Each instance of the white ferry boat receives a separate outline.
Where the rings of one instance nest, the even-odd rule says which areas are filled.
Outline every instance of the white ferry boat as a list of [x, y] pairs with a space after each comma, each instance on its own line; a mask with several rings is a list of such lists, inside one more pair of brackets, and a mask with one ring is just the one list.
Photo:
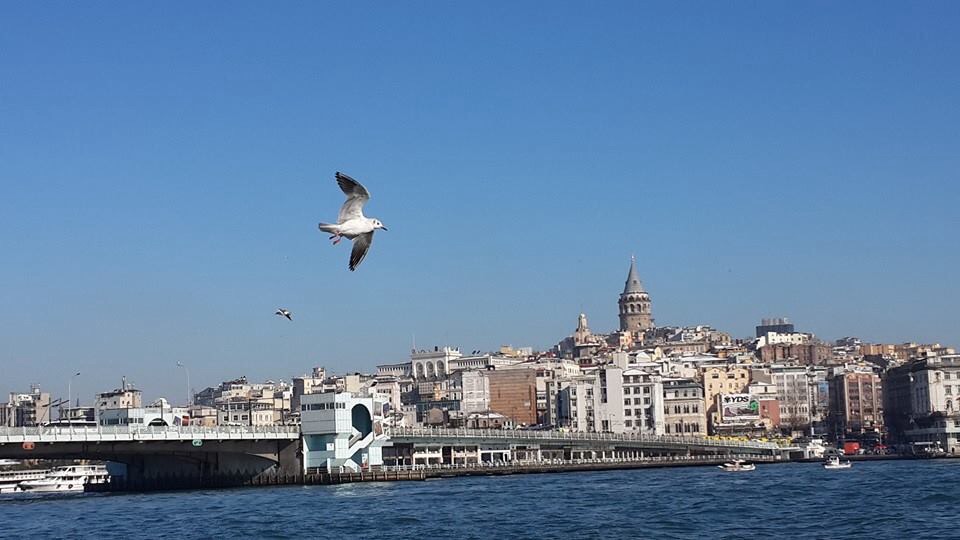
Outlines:
[[36, 469], [34, 470], [22, 470], [0, 471], [0, 493], [11, 493], [20, 491], [19, 484], [24, 481], [33, 480], [38, 480], [43, 478], [51, 471], [48, 469]]
[[754, 464], [747, 463], [741, 460], [735, 460], [728, 462], [718, 466], [721, 470], [729, 472], [739, 472], [752, 471], [756, 469]]
[[84, 485], [104, 483], [108, 480], [109, 475], [104, 465], [70, 465], [52, 469], [46, 476], [40, 479], [23, 481], [18, 485], [21, 490], [31, 492], [84, 492]]

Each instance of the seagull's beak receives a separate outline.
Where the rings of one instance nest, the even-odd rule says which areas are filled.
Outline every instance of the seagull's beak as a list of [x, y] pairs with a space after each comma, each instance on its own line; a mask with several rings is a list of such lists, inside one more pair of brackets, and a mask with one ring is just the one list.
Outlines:
[[381, 229], [385, 231], [389, 230], [386, 228], [388, 227], [383, 226], [381, 226]]

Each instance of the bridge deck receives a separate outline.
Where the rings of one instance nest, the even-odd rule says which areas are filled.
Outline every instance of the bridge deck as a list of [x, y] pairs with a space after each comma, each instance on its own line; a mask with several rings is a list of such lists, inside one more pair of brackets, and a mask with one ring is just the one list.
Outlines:
[[443, 444], [484, 443], [596, 446], [603, 445], [622, 447], [636, 447], [669, 449], [682, 448], [714, 449], [724, 451], [734, 451], [776, 453], [780, 452], [780, 447], [774, 443], [755, 441], [734, 441], [697, 437], [655, 436], [629, 433], [625, 434], [575, 432], [513, 430], [454, 429], [432, 428], [386, 428], [385, 433], [392, 442], [409, 443]]
[[25, 442], [44, 443], [70, 442], [163, 441], [202, 440], [297, 440], [300, 436], [299, 426], [228, 426], [210, 427], [188, 426], [98, 426], [96, 427], [41, 427], [19, 428], [0, 428], [0, 444], [21, 444]]

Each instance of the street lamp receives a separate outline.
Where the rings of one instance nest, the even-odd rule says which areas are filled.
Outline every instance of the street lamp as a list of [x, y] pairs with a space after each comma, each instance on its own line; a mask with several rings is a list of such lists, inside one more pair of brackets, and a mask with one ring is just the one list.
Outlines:
[[192, 398], [190, 382], [190, 376], [189, 371], [186, 365], [184, 365], [181, 361], [177, 361], [177, 366], [183, 368], [185, 372], [186, 378], [187, 403], [188, 407], [192, 405]]
[[72, 405], [72, 382], [74, 378], [80, 375], [80, 372], [78, 371], [69, 378], [68, 385], [68, 394], [67, 409], [68, 421], [69, 419], [69, 410]]

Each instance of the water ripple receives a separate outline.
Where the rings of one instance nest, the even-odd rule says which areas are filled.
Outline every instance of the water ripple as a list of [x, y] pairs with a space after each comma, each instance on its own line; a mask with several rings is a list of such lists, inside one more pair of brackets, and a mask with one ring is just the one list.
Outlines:
[[87, 537], [110, 538], [149, 537], [164, 539], [249, 538], [298, 538], [325, 535], [349, 538], [367, 538], [377, 536], [476, 539], [495, 537], [514, 538], [606, 538], [615, 537], [673, 539], [700, 538], [890, 538], [952, 536], [956, 528], [955, 508], [960, 499], [960, 463], [941, 461], [858, 462], [850, 471], [828, 471], [815, 464], [760, 465], [753, 473], [727, 474], [708, 467], [499, 477], [462, 478], [423, 482], [406, 482], [109, 495], [0, 495], [0, 530], [4, 537], [59, 538]]

